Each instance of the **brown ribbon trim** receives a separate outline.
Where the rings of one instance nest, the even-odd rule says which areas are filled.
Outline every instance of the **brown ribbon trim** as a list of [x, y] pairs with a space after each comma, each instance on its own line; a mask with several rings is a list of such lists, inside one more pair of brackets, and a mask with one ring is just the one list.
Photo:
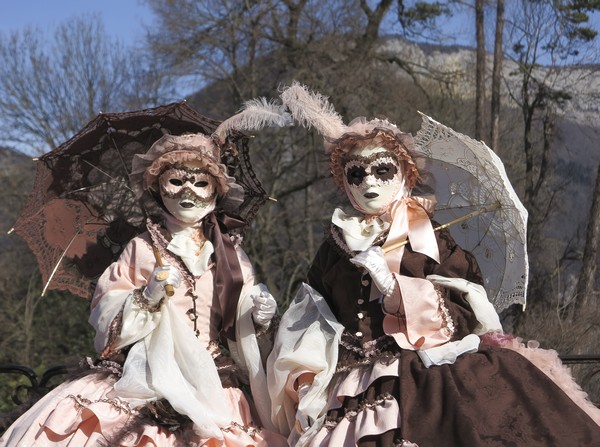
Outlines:
[[243, 285], [243, 276], [235, 247], [227, 232], [245, 226], [245, 222], [223, 214], [212, 213], [203, 219], [203, 228], [205, 236], [210, 240], [214, 247], [215, 263], [215, 272], [213, 298], [220, 303], [223, 327], [223, 331], [229, 340], [236, 341], [235, 328], [237, 306]]

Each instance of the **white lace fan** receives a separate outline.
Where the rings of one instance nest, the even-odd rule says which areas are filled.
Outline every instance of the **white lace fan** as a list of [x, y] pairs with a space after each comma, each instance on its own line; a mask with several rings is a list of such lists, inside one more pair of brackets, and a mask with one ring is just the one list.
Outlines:
[[441, 124], [423, 113], [422, 127], [415, 136], [416, 150], [429, 160], [428, 169], [435, 179], [435, 195], [438, 202], [433, 219], [441, 224], [454, 223], [448, 227], [453, 237], [462, 248], [471, 252], [476, 257], [483, 274], [485, 287], [490, 300], [498, 312], [517, 302], [525, 307], [528, 276], [528, 261], [526, 243], [527, 211], [517, 196], [507, 176], [502, 162], [496, 154], [482, 142], [476, 141]]

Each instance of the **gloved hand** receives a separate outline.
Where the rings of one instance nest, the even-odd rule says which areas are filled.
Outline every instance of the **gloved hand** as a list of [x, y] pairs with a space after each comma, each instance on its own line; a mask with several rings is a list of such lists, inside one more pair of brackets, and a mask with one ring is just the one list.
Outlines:
[[499, 317], [493, 306], [488, 299], [485, 289], [480, 285], [461, 278], [450, 278], [437, 275], [428, 275], [426, 278], [434, 284], [440, 286], [448, 288], [465, 294], [465, 298], [471, 307], [479, 323], [473, 333], [480, 335], [490, 332], [497, 331], [502, 331], [502, 328]]
[[446, 343], [440, 346], [435, 347], [423, 350], [416, 351], [423, 362], [426, 368], [428, 368], [434, 365], [453, 364], [460, 355], [467, 353], [473, 353], [478, 351], [480, 340], [478, 336], [474, 334], [470, 334], [461, 340]]
[[161, 300], [166, 296], [165, 290], [165, 286], [169, 284], [176, 288], [180, 286], [182, 279], [182, 277], [178, 269], [169, 265], [155, 268], [150, 277], [147, 284], [142, 293], [147, 301], [147, 304], [151, 307], [158, 305]]
[[383, 250], [378, 246], [372, 246], [350, 259], [350, 262], [367, 270], [369, 273], [379, 291], [383, 293], [386, 296], [390, 296], [394, 290], [396, 283], [394, 277], [389, 268], [385, 259]]
[[261, 283], [254, 287], [250, 292], [250, 296], [253, 302], [252, 319], [253, 317], [254, 322], [262, 326], [268, 325], [275, 314], [277, 310], [277, 303], [273, 296], [270, 293], [265, 285]]

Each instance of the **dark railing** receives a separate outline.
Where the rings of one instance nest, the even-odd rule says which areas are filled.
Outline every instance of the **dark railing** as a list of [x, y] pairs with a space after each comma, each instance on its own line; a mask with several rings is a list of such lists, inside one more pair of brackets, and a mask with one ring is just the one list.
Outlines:
[[50, 385], [50, 381], [57, 376], [66, 375], [69, 369], [63, 365], [56, 366], [49, 368], [42, 373], [41, 377], [32, 369], [24, 366], [7, 364], [8, 365], [0, 365], [0, 374], [13, 374], [26, 377], [30, 384], [20, 384], [16, 385], [11, 394], [12, 401], [19, 406], [31, 398], [41, 397], [54, 387]]
[[[566, 365], [591, 365], [591, 368], [585, 368], [583, 375], [579, 375], [579, 381], [581, 386], [585, 389], [592, 380], [598, 380], [600, 377], [600, 355], [596, 354], [583, 354], [579, 355], [564, 355], [560, 356], [562, 363]], [[600, 397], [597, 392], [589, 396], [592, 401], [596, 406], [600, 407]]]
[[[600, 354], [582, 354], [580, 355], [561, 355], [560, 358], [563, 364], [589, 364], [598, 363], [600, 368]], [[598, 372], [600, 372], [599, 368]]]
[[[62, 375], [66, 376], [71, 368], [63, 365], [52, 367], [47, 369], [39, 376], [33, 369], [19, 365], [0, 365], [0, 374], [17, 374], [26, 377], [29, 382], [27, 385], [21, 384], [15, 386], [11, 394], [12, 401], [17, 405], [21, 405], [28, 400], [40, 398], [55, 386], [50, 384], [51, 380]], [[562, 362], [566, 365], [596, 365], [588, 372], [582, 380], [587, 383], [595, 376], [600, 374], [600, 354], [583, 354], [581, 355], [564, 355], [560, 356]]]
[[33, 369], [21, 365], [5, 364], [0, 366], [0, 435], [25, 411], [34, 403], [45, 395], [55, 386], [64, 381], [68, 373], [68, 368], [62, 365], [49, 368], [40, 375], [36, 373]]

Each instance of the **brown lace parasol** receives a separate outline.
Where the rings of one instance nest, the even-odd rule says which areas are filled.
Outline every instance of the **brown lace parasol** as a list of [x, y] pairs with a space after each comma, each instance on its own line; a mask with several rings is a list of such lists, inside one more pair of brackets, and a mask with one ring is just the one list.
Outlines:
[[[37, 160], [37, 172], [33, 188], [14, 227], [14, 231], [26, 241], [36, 256], [46, 289], [65, 290], [85, 298], [91, 297], [95, 280], [120, 253], [131, 238], [145, 230], [146, 216], [158, 213], [157, 205], [147, 198], [136, 200], [128, 181], [133, 154], [146, 152], [155, 141], [165, 134], [202, 133], [211, 135], [220, 123], [203, 116], [183, 102], [179, 102], [154, 108], [122, 113], [101, 113], [72, 138]], [[244, 201], [233, 215], [247, 222], [252, 219], [267, 197], [253, 171], [249, 161], [247, 139], [243, 134], [234, 132], [223, 146], [222, 159], [229, 172], [244, 189]]]

